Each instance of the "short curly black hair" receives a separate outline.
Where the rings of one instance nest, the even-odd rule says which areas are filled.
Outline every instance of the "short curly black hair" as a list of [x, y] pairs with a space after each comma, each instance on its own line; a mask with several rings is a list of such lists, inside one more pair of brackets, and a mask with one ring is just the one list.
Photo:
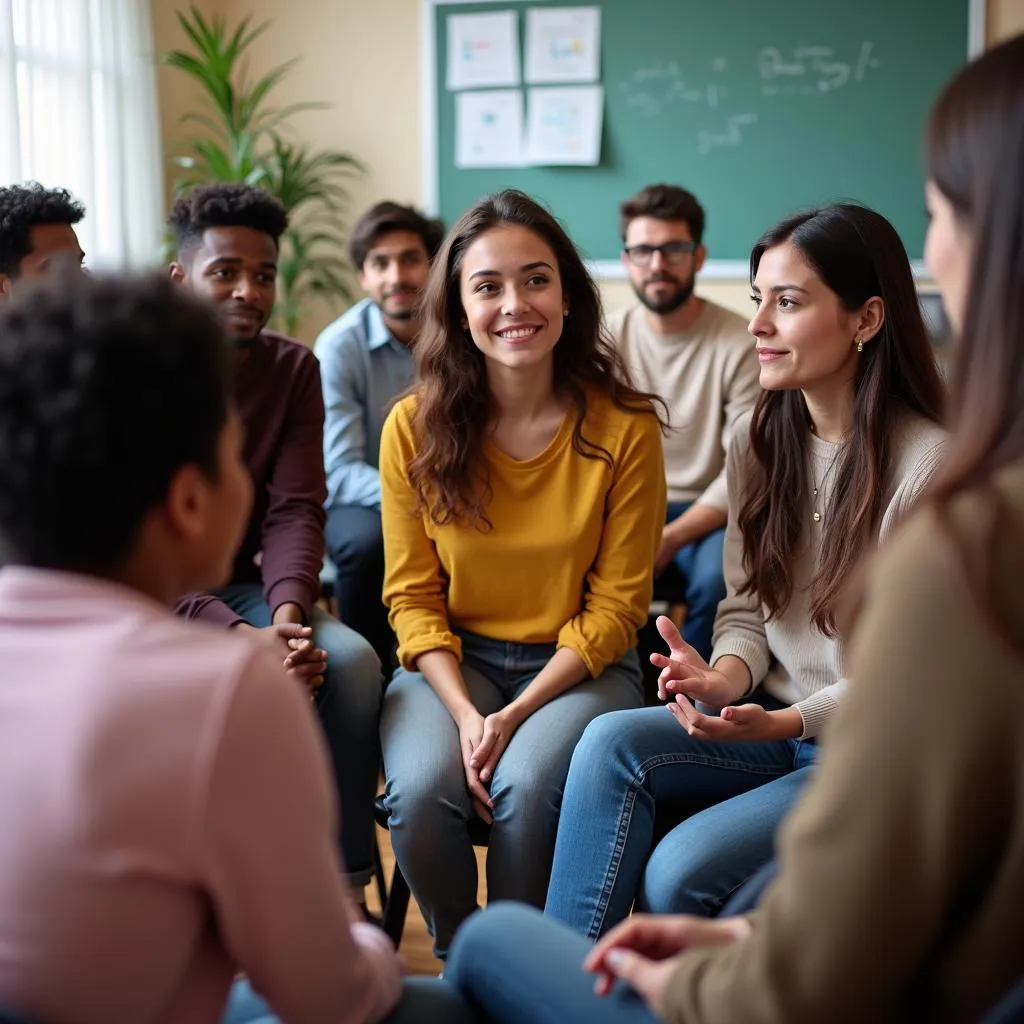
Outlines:
[[28, 285], [0, 308], [0, 564], [18, 564], [105, 576], [116, 570], [132, 552], [146, 514], [163, 501], [174, 474], [186, 465], [197, 464], [209, 479], [218, 479], [218, 441], [229, 414], [230, 365], [226, 340], [214, 312], [163, 274], [114, 279], [58, 271]]
[[241, 183], [198, 186], [174, 204], [168, 222], [176, 237], [179, 254], [200, 241], [205, 230], [214, 227], [248, 227], [269, 234], [277, 245], [288, 224], [287, 212], [281, 202], [262, 189]]
[[18, 276], [20, 262], [32, 251], [30, 231], [33, 226], [43, 224], [60, 224], [75, 225], [85, 216], [85, 207], [65, 189], [47, 189], [37, 182], [30, 182], [24, 185], [16, 185], [0, 188], [0, 273], [10, 277]]

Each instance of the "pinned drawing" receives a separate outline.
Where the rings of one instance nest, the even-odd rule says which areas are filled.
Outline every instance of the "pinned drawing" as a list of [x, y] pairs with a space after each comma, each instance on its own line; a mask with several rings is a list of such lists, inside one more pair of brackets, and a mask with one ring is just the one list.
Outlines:
[[449, 15], [447, 19], [448, 44], [447, 49], [447, 89], [452, 90], [517, 86], [520, 82], [520, 63], [518, 17], [515, 11], [501, 11], [492, 13]]
[[597, 82], [600, 74], [600, 7], [573, 7], [569, 8], [528, 8], [526, 15], [525, 80], [528, 84]]
[[525, 154], [527, 162], [532, 165], [561, 165], [594, 166], [599, 163], [603, 109], [603, 89], [599, 86], [530, 88]]
[[457, 93], [456, 97], [455, 166], [460, 169], [477, 168], [501, 168], [522, 166], [523, 114], [522, 92], [517, 89]]

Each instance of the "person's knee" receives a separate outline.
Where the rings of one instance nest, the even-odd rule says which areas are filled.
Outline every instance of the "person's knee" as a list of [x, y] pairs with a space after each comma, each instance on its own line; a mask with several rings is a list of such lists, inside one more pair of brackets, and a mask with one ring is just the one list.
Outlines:
[[633, 745], [633, 736], [637, 720], [634, 716], [635, 708], [618, 711], [606, 712], [593, 719], [586, 727], [572, 755], [571, 767], [573, 771], [584, 771], [590, 774], [601, 772], [613, 765], [630, 759]]
[[493, 964], [502, 950], [520, 941], [521, 937], [543, 919], [541, 912], [535, 908], [509, 901], [500, 901], [489, 905], [485, 910], [475, 912], [460, 927], [456, 933], [445, 964], [445, 978], [458, 986], [468, 983], [476, 965]]
[[315, 635], [313, 641], [327, 653], [327, 671], [346, 692], [355, 695], [356, 699], [370, 698], [379, 705], [380, 695], [383, 680], [381, 662], [372, 645], [362, 636], [334, 619], [314, 623]]

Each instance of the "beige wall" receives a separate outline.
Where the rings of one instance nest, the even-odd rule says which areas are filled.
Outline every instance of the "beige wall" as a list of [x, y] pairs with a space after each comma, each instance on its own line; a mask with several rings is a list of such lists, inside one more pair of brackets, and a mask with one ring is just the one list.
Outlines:
[[[370, 165], [370, 175], [353, 185], [353, 213], [382, 198], [421, 202], [420, 0], [288, 0], [197, 0], [204, 13], [222, 13], [232, 24], [250, 12], [255, 24], [272, 18], [275, 26], [256, 44], [254, 70], [297, 56], [302, 59], [278, 92], [279, 103], [316, 99], [333, 103], [332, 110], [305, 114], [295, 122], [304, 139], [316, 146], [351, 150]], [[183, 134], [177, 120], [195, 101], [181, 74], [162, 68], [159, 79], [162, 131], [169, 147]], [[1024, 30], [1024, 0], [988, 0], [988, 37], [991, 42]], [[180, 32], [173, 13], [186, 0], [150, 0], [158, 51], [181, 44]], [[744, 313], [750, 306], [745, 282], [704, 282], [697, 291]], [[606, 282], [603, 289], [607, 306], [613, 310], [631, 301], [632, 294], [625, 282]], [[323, 309], [312, 311], [301, 334], [309, 341], [329, 317]]]

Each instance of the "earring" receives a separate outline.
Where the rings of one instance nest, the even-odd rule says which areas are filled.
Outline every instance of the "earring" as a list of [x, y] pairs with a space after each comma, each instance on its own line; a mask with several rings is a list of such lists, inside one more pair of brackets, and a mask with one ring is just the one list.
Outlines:
[[569, 310], [566, 306], [563, 310], [563, 318], [567, 318], [569, 315]]
[[857, 349], [858, 353], [863, 353], [864, 344], [863, 340], [857, 338]]

